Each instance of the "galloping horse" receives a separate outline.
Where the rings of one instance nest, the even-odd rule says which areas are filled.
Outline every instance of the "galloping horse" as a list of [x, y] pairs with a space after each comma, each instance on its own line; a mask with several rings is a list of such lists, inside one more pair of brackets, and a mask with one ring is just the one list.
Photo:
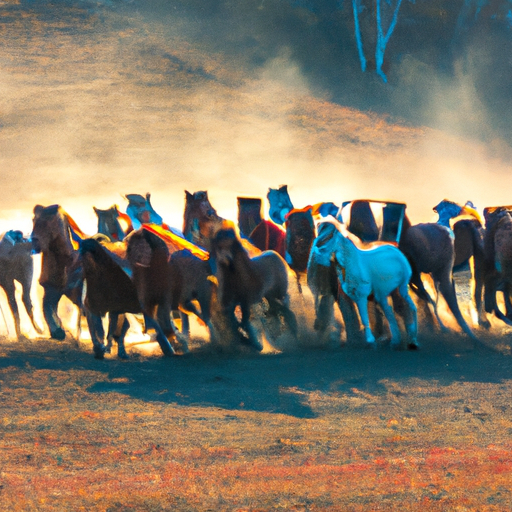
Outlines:
[[[332, 242], [337, 230], [334, 224], [327, 222], [323, 222], [318, 225], [318, 234], [314, 241], [311, 249], [307, 267], [307, 283], [313, 295], [315, 303], [315, 314], [314, 329], [318, 332], [320, 339], [324, 339], [327, 335], [331, 336], [330, 329], [334, 322], [333, 306], [337, 302], [344, 323], [347, 340], [356, 339], [359, 334], [360, 323], [354, 304], [341, 288], [336, 271], [336, 266], [332, 258], [333, 250]], [[338, 340], [341, 334], [338, 332], [336, 336]]]
[[33, 250], [37, 253], [42, 253], [42, 266], [39, 281], [44, 290], [43, 303], [43, 311], [44, 317], [50, 331], [51, 338], [62, 341], [66, 335], [57, 312], [58, 303], [64, 294], [82, 311], [82, 303], [83, 278], [81, 266], [78, 262], [78, 254], [73, 244], [85, 237], [67, 213], [58, 205], [44, 207], [37, 204], [34, 209], [33, 228], [31, 236]]
[[[212, 242], [211, 256], [218, 283], [218, 300], [225, 315], [234, 332], [244, 331], [243, 340], [261, 352], [263, 348], [250, 321], [250, 306], [266, 299], [269, 306], [268, 315], [276, 316], [281, 315], [295, 337], [297, 333], [297, 324], [295, 316], [289, 308], [288, 285], [288, 276], [285, 262], [275, 251], [266, 251], [252, 259], [242, 245], [234, 230], [230, 228], [223, 228], [218, 231]], [[235, 315], [235, 309], [237, 305], [241, 308], [242, 317], [239, 325]]]
[[286, 247], [285, 258], [291, 269], [296, 273], [298, 289], [302, 294], [302, 287], [300, 281], [300, 277], [307, 272], [308, 261], [312, 245], [316, 235], [316, 230], [311, 210], [313, 208], [309, 206], [300, 210], [292, 209], [286, 216]]
[[14, 320], [16, 334], [19, 339], [22, 335], [21, 332], [19, 312], [15, 292], [15, 281], [18, 281], [22, 287], [22, 299], [26, 310], [34, 328], [38, 333], [42, 333], [42, 329], [37, 324], [34, 318], [31, 298], [30, 293], [33, 275], [32, 245], [28, 240], [24, 238], [21, 231], [13, 230], [6, 232], [0, 241], [0, 285], [5, 291]]
[[412, 268], [411, 285], [412, 289], [425, 304], [425, 312], [431, 317], [428, 304], [432, 305], [441, 329], [446, 330], [438, 314], [436, 304], [426, 290], [421, 278], [421, 273], [426, 273], [432, 276], [437, 291], [442, 295], [460, 327], [467, 335], [476, 340], [475, 336], [461, 314], [456, 295], [452, 272], [455, 255], [454, 250], [454, 238], [450, 229], [435, 223], [425, 223], [412, 225], [406, 215], [404, 219], [399, 245], [400, 250], [406, 255]]
[[185, 238], [191, 242], [209, 251], [211, 247], [211, 241], [218, 229], [222, 228], [223, 220], [217, 213], [209, 201], [207, 191], [201, 191], [192, 193], [185, 191], [186, 202], [185, 203], [183, 233]]
[[[503, 206], [499, 207], [488, 207], [483, 210], [486, 223], [486, 229], [484, 241], [484, 246], [486, 262], [485, 289], [485, 308], [487, 312], [494, 313], [496, 317], [509, 325], [512, 325], [512, 307], [510, 295], [512, 287], [512, 206]], [[503, 290], [505, 309], [505, 314], [503, 314], [497, 304], [496, 295], [498, 290]]]
[[378, 242], [369, 248], [364, 247], [357, 237], [350, 233], [342, 223], [334, 219], [325, 222], [332, 222], [338, 231], [332, 238], [332, 248], [335, 260], [337, 274], [343, 290], [356, 304], [364, 327], [366, 340], [369, 346], [375, 346], [375, 338], [370, 327], [368, 313], [368, 297], [372, 294], [383, 311], [385, 316], [388, 321], [391, 333], [391, 346], [395, 348], [401, 344], [399, 328], [392, 308], [387, 299], [396, 289], [407, 306], [407, 312], [406, 327], [409, 338], [408, 348], [414, 349], [418, 347], [417, 336], [417, 321], [416, 308], [408, 293], [408, 287], [412, 272], [411, 268], [404, 254], [395, 246], [384, 242]]
[[484, 249], [484, 234], [483, 221], [470, 202], [463, 206], [445, 199], [432, 209], [440, 216], [437, 223], [453, 230], [455, 255], [453, 267], [454, 272], [465, 269], [469, 262], [471, 271], [472, 298], [474, 307], [478, 317], [478, 322], [481, 327], [489, 328], [490, 324], [485, 315], [482, 299], [486, 268]]

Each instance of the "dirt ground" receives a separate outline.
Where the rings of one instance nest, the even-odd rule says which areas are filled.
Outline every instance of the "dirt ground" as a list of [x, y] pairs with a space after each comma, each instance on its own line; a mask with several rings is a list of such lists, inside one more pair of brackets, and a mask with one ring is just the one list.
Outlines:
[[461, 334], [433, 335], [422, 326], [419, 351], [392, 351], [385, 345], [374, 352], [355, 342], [320, 347], [306, 325], [299, 344], [257, 354], [242, 350], [214, 351], [204, 340], [204, 331], [197, 329], [190, 354], [169, 359], [161, 357], [153, 341], [128, 342], [129, 361], [118, 361], [114, 353], [102, 362], [93, 359], [89, 340], [59, 342], [43, 339], [16, 341], [5, 337], [0, 340], [0, 496], [3, 510], [94, 510], [117, 511], [190, 510], [265, 511], [270, 510], [323, 511], [417, 510], [504, 511], [512, 508], [512, 358], [510, 352], [510, 332], [495, 325], [489, 333], [480, 333], [482, 344], [474, 344]]

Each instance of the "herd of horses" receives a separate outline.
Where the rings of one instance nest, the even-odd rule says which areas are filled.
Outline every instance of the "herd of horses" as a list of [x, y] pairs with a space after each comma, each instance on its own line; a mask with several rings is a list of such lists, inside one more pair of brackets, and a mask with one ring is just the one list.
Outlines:
[[[270, 220], [264, 219], [262, 199], [238, 197], [238, 223], [220, 217], [210, 202], [206, 191], [191, 193], [186, 190], [183, 230], [169, 227], [151, 206], [150, 195], [130, 194], [125, 214], [116, 205], [104, 211], [94, 207], [98, 220], [98, 233], [87, 237], [60, 205], [34, 207], [33, 229], [29, 240], [19, 231], [8, 231], [0, 241], [0, 285], [5, 291], [12, 312], [17, 336], [21, 337], [20, 318], [15, 296], [15, 280], [21, 284], [23, 303], [37, 333], [44, 332], [34, 319], [30, 293], [33, 274], [32, 253], [42, 253], [40, 281], [43, 291], [42, 310], [51, 338], [62, 341], [67, 336], [57, 310], [62, 296], [67, 296], [80, 310], [77, 333], [80, 337], [81, 315], [86, 317], [96, 359], [102, 359], [116, 341], [118, 358], [128, 358], [123, 341], [129, 327], [128, 314], [142, 315], [146, 331], [153, 331], [164, 356], [188, 351], [189, 315], [194, 315], [206, 326], [212, 344], [228, 339], [262, 351], [261, 334], [253, 322], [256, 304], [265, 334], [286, 332], [291, 336], [298, 337], [298, 322], [290, 304], [289, 278], [294, 275], [300, 294], [305, 280], [313, 295], [315, 311], [314, 327], [321, 339], [342, 336], [335, 328], [335, 305], [339, 308], [347, 340], [363, 335], [367, 346], [375, 346], [378, 338], [390, 338], [391, 348], [403, 347], [404, 330], [407, 348], [418, 349], [418, 305], [432, 325], [447, 330], [438, 312], [438, 300], [441, 295], [463, 332], [473, 340], [479, 339], [461, 314], [452, 274], [462, 268], [471, 268], [472, 300], [480, 329], [490, 328], [489, 314], [512, 326], [512, 206], [485, 207], [482, 218], [470, 202], [463, 206], [445, 199], [433, 208], [440, 218], [436, 223], [410, 224], [404, 203], [363, 200], [348, 201], [340, 206], [327, 202], [295, 209], [285, 185], [267, 192]], [[435, 287], [435, 297], [425, 289], [423, 274], [429, 274]], [[499, 307], [498, 293], [503, 294], [503, 307]]]

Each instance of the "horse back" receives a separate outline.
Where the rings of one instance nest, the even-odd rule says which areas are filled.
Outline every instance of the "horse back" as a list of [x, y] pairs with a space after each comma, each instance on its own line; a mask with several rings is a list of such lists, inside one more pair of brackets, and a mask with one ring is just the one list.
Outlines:
[[452, 268], [454, 257], [454, 239], [449, 229], [436, 223], [423, 223], [409, 227], [404, 233], [400, 241], [399, 248], [408, 258], [412, 259], [418, 272], [428, 273], [447, 268]]
[[288, 289], [288, 271], [286, 262], [279, 254], [274, 251], [270, 250], [262, 253], [258, 256], [251, 259], [255, 273], [257, 273], [261, 280], [262, 289], [261, 293], [262, 297], [282, 299], [287, 295]]
[[263, 219], [253, 230], [249, 235], [249, 239], [255, 247], [263, 251], [268, 250], [273, 250], [279, 254], [284, 258], [286, 250], [286, 232], [281, 227], [270, 221]]

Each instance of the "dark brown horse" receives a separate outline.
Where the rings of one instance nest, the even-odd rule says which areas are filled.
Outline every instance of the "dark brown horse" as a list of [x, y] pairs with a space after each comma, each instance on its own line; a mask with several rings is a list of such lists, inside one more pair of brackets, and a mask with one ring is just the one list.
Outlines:
[[172, 253], [169, 261], [170, 277], [170, 304], [173, 311], [180, 310], [182, 325], [182, 334], [189, 337], [189, 325], [188, 314], [194, 314], [207, 326], [211, 342], [217, 342], [216, 332], [212, 320], [212, 294], [214, 290], [214, 286], [210, 278], [212, 272], [209, 260], [203, 259], [193, 254], [188, 250], [182, 250]]
[[262, 213], [262, 201], [258, 198], [254, 198], [238, 197], [238, 224], [241, 236], [245, 237], [256, 247], [262, 251], [269, 250], [274, 250], [284, 258], [286, 251], [286, 231], [273, 222], [263, 218]]
[[441, 329], [446, 330], [437, 312], [437, 300], [435, 303], [426, 290], [421, 278], [421, 273], [430, 274], [434, 282], [437, 292], [441, 294], [462, 330], [474, 340], [476, 337], [464, 319], [460, 311], [456, 295], [452, 272], [455, 257], [454, 240], [453, 235], [449, 229], [436, 223], [425, 223], [412, 226], [409, 219], [405, 216], [399, 246], [408, 259], [413, 271], [410, 283], [412, 289], [425, 304], [425, 311], [431, 319], [430, 311], [427, 304], [432, 304]]
[[94, 207], [93, 208], [98, 218], [98, 232], [105, 235], [113, 242], [124, 240], [125, 236], [133, 230], [133, 226], [129, 216], [120, 212], [117, 205], [114, 205], [105, 210]]
[[[485, 279], [485, 310], [490, 313], [494, 313], [496, 317], [509, 325], [512, 325], [512, 305], [511, 300], [512, 282], [512, 206], [502, 206], [484, 208], [484, 214], [486, 225], [484, 244], [486, 268]], [[499, 290], [503, 292], [505, 308], [504, 314], [498, 306], [496, 295]]]
[[[128, 328], [128, 322], [124, 317], [124, 313], [143, 313], [146, 329], [155, 329], [157, 342], [166, 356], [175, 355], [166, 335], [175, 335], [170, 320], [170, 310], [166, 295], [161, 290], [168, 285], [167, 259], [168, 253], [165, 244], [153, 251], [152, 247], [146, 247], [148, 243], [144, 234], [144, 229], [133, 232], [128, 238], [126, 243], [109, 244], [92, 238], [83, 241], [80, 248], [84, 274], [87, 284], [85, 303], [87, 310], [98, 317], [103, 317], [108, 313], [113, 318], [119, 319], [119, 330], [114, 337], [118, 344], [118, 357], [126, 358], [124, 347], [124, 336]], [[90, 327], [92, 339], [96, 338], [97, 344], [102, 344], [104, 336], [103, 329], [97, 322]], [[155, 269], [160, 269], [162, 260], [164, 268], [161, 276], [157, 277]], [[152, 243], [154, 235], [147, 234]], [[144, 266], [139, 266], [142, 262]]]
[[[281, 315], [295, 337], [297, 333], [297, 324], [295, 316], [289, 308], [288, 285], [288, 275], [285, 261], [275, 251], [267, 251], [251, 259], [233, 229], [220, 229], [212, 242], [211, 257], [218, 283], [217, 293], [219, 302], [223, 312], [234, 332], [242, 334], [242, 340], [258, 350], [263, 348], [250, 321], [250, 309], [252, 305], [259, 303], [265, 298], [268, 303], [268, 316], [276, 316]], [[240, 325], [236, 319], [235, 310], [236, 306], [240, 306], [242, 316]]]
[[217, 213], [209, 201], [207, 191], [201, 191], [192, 194], [185, 190], [185, 205], [184, 216], [183, 233], [186, 239], [198, 246], [210, 251], [211, 241], [215, 235], [216, 231], [221, 228], [224, 220]]
[[463, 207], [454, 202], [445, 199], [432, 209], [439, 215], [438, 223], [453, 230], [455, 255], [453, 272], [467, 269], [468, 263], [471, 270], [472, 299], [474, 307], [478, 317], [478, 322], [481, 327], [489, 328], [490, 324], [485, 314], [482, 298], [486, 271], [486, 265], [484, 249], [484, 229], [482, 219], [468, 201]]
[[16, 334], [19, 339], [22, 335], [21, 332], [19, 311], [16, 299], [15, 281], [20, 282], [22, 289], [22, 300], [26, 310], [34, 328], [38, 333], [42, 333], [42, 329], [38, 325], [34, 319], [32, 301], [31, 302], [30, 292], [32, 284], [33, 274], [32, 243], [24, 238], [21, 231], [13, 230], [6, 232], [0, 241], [0, 285], [5, 291], [14, 320]]

